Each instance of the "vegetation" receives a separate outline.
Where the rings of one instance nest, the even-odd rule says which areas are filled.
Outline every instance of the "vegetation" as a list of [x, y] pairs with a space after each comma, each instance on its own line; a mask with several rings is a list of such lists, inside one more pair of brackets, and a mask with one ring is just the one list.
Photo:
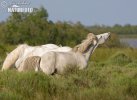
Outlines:
[[[40, 72], [37, 73], [33, 72], [19, 73], [14, 70], [7, 71], [3, 72], [0, 72], [0, 99], [3, 100], [20, 100], [18, 99], [25, 100], [46, 100], [44, 99], [53, 100], [65, 100], [63, 99], [70, 100], [81, 100], [86, 99], [91, 100], [111, 100], [136, 100], [137, 98], [137, 65], [136, 61], [137, 57], [137, 50], [135, 49], [123, 49], [111, 48], [113, 49], [107, 48], [97, 48], [90, 61], [87, 69], [80, 71], [76, 69], [74, 70], [68, 70], [67, 74], [55, 76], [48, 76]], [[123, 52], [119, 52], [120, 49]], [[121, 61], [121, 63], [118, 62]]]
[[48, 19], [48, 12], [43, 7], [39, 9], [32, 13], [14, 13], [4, 22], [0, 22], [0, 69], [5, 58], [7, 52], [9, 52], [15, 48], [17, 44], [23, 43], [27, 43], [31, 45], [39, 45], [49, 43], [53, 43], [58, 45], [60, 44], [70, 46], [72, 47], [77, 44], [85, 37], [87, 33], [92, 32], [98, 34], [109, 31], [112, 32], [110, 40], [105, 44], [96, 49], [91, 58], [89, 62], [88, 68], [80, 71], [76, 69], [72, 70], [73, 69], [67, 69], [67, 73], [60, 75], [48, 76], [41, 72], [36, 73], [34, 72], [24, 72], [20, 73], [13, 69], [8, 71], [0, 72], [0, 100], [46, 100], [44, 99], [53, 100], [84, 100], [82, 99], [89, 100], [137, 100], [137, 49], [129, 48], [126, 47], [121, 44], [118, 37], [120, 35], [132, 35], [130, 34], [137, 35], [137, 26], [133, 25], [124, 25], [126, 26], [116, 25], [111, 27], [105, 26], [101, 26], [97, 25], [88, 27], [83, 25], [79, 22], [75, 23], [69, 22], [59, 22], [61, 21], [55, 23], [49, 20]]
[[65, 45], [72, 46], [72, 47], [77, 44], [85, 37], [87, 33], [92, 32], [96, 34], [99, 34], [110, 31], [111, 32], [113, 36], [111, 38], [110, 42], [108, 46], [111, 47], [120, 47], [121, 45], [118, 38], [118, 35], [123, 35], [121, 34], [127, 35], [131, 34], [133, 35], [137, 35], [137, 26], [133, 25], [124, 25], [126, 26], [116, 25], [111, 27], [107, 26], [101, 26], [97, 25], [91, 26], [88, 27], [83, 25], [79, 22], [75, 23], [69, 22], [63, 22], [59, 21], [55, 23], [50, 20], [48, 20], [48, 14], [47, 10], [42, 7], [38, 9], [35, 9], [35, 12], [31, 13], [12, 13], [10, 17], [6, 20], [8, 21], [2, 22], [0, 24], [0, 45], [5, 44], [15, 45], [23, 43], [27, 43], [31, 45], [37, 45], [49, 43], [54, 43], [60, 45]]
[[137, 25], [132, 25], [128, 24], [123, 26], [121, 25], [116, 24], [116, 25], [109, 27], [111, 26], [107, 26], [101, 25], [103, 26], [97, 25], [88, 27], [89, 30], [93, 32], [102, 32], [100, 33], [107, 31], [114, 32], [112, 33], [117, 33], [119, 35], [137, 35]]

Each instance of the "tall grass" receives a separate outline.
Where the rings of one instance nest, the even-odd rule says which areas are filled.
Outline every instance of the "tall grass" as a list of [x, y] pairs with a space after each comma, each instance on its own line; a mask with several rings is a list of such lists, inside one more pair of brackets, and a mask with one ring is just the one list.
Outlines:
[[81, 100], [85, 99], [86, 100], [137, 100], [137, 50], [135, 49], [128, 48], [124, 49], [114, 48], [108, 49], [110, 48], [97, 48], [97, 49], [93, 54], [90, 61], [87, 69], [83, 70], [80, 71], [76, 69], [72, 70], [68, 70], [67, 74], [61, 75], [48, 76], [40, 72], [36, 73], [34, 72], [30, 72], [18, 73], [17, 71], [13, 70], [2, 72], [0, 72], [0, 100], [65, 100]]

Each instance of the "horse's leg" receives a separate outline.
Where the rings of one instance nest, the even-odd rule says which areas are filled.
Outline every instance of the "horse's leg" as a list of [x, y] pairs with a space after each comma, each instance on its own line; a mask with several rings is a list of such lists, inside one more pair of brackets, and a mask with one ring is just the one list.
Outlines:
[[54, 52], [47, 52], [49, 53], [45, 53], [41, 58], [40, 64], [40, 68], [45, 74], [49, 75], [53, 74], [55, 70], [56, 58], [56, 53]]

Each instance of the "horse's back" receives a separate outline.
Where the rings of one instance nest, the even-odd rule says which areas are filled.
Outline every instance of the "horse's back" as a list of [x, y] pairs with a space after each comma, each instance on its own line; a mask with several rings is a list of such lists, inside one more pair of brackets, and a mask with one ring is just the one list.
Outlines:
[[60, 47], [54, 44], [45, 44], [47, 45], [42, 45], [42, 47], [45, 47], [49, 49], [54, 49]]
[[69, 52], [73, 49], [72, 48], [65, 46], [67, 47], [60, 47], [53, 50], [50, 51], [61, 52]]

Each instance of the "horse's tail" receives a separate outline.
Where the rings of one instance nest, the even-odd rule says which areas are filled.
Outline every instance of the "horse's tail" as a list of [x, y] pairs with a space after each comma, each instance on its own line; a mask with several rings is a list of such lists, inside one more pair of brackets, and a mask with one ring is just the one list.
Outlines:
[[23, 45], [19, 45], [18, 47], [8, 54], [3, 64], [2, 69], [3, 70], [5, 70], [10, 69], [14, 64], [15, 66], [15, 63], [22, 51], [23, 50], [25, 49], [26, 45], [27, 44], [21, 44]]

